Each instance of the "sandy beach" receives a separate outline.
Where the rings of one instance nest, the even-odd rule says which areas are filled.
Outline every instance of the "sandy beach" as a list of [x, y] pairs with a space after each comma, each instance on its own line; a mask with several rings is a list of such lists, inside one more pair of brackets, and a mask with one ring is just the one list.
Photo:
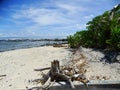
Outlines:
[[102, 52], [93, 50], [94, 49], [79, 48], [73, 55], [73, 52], [71, 52], [70, 48], [63, 47], [57, 48], [59, 47], [47, 46], [45, 46], [41, 47], [37, 47], [25, 49], [21, 49], [3, 52], [0, 52], [0, 76], [1, 74], [0, 81], [0, 90], [27, 90], [26, 87], [29, 88], [33, 87], [40, 86], [40, 84], [35, 84], [31, 82], [31, 81], [35, 79], [39, 79], [41, 76], [41, 72], [37, 72], [33, 70], [46, 67], [49, 67], [51, 63], [50, 62], [54, 60], [58, 60], [60, 61], [60, 65], [67, 64], [69, 64], [66, 62], [68, 62], [76, 58], [76, 59], [80, 59], [79, 58], [82, 53], [84, 55], [86, 60], [87, 60], [86, 63], [85, 69], [88, 71], [85, 73], [86, 77], [90, 80], [91, 83], [91, 80], [102, 80], [116, 81], [120, 81], [120, 64], [118, 63], [106, 64], [100, 61], [104, 56], [104, 55]]
[[[102, 54], [104, 53], [98, 50], [95, 50], [91, 48], [86, 48], [80, 47], [73, 56], [73, 57], [78, 58], [79, 58], [80, 54], [83, 54], [85, 56], [86, 62], [86, 66], [84, 67], [87, 71], [85, 74], [87, 78], [91, 81], [92, 80], [109, 80], [110, 82], [113, 81], [120, 81], [120, 63], [116, 62], [109, 64], [110, 63], [106, 63], [103, 61], [101, 61], [103, 57], [104, 59], [105, 54]], [[118, 59], [119, 57], [118, 61], [120, 59], [119, 55], [120, 56], [119, 54], [117, 57]]]
[[66, 62], [71, 59], [70, 58], [72, 54], [69, 50], [70, 49], [62, 48], [56, 48], [52, 46], [45, 46], [43, 47], [38, 47], [26, 49], [22, 49], [10, 51], [2, 52], [0, 54], [0, 75], [5, 75], [7, 76], [0, 77], [0, 90], [20, 90], [24, 89], [25, 90], [25, 88], [31, 86], [30, 81], [31, 80], [38, 78], [40, 78], [40, 72], [35, 72], [34, 69], [39, 68], [50, 66], [50, 62], [54, 60], [59, 60], [61, 65], [64, 62]]

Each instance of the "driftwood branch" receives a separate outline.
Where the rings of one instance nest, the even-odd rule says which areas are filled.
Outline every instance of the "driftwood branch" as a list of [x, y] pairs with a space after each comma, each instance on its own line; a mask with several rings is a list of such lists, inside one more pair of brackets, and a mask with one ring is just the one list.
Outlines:
[[34, 69], [34, 71], [39, 71], [48, 70], [52, 67], [45, 67], [47, 68], [38, 69]]
[[73, 81], [78, 81], [82, 82], [87, 88], [87, 84], [85, 84], [89, 81], [88, 80], [84, 75], [85, 74], [81, 74], [78, 68], [76, 67], [78, 66], [71, 65], [65, 66], [61, 66], [61, 68], [58, 60], [53, 60], [55, 61], [51, 62], [51, 67], [41, 68], [43, 69], [34, 69], [34, 71], [38, 71], [49, 70], [48, 73], [44, 74], [43, 72], [42, 74], [42, 78], [34, 80], [35, 81], [39, 82], [38, 81], [43, 85], [43, 89], [47, 89], [51, 87], [52, 85], [53, 87], [54, 82], [60, 83], [61, 81], [67, 83], [65, 84], [70, 85], [71, 89], [74, 90], [75, 90], [75, 85], [74, 87]]
[[0, 77], [6, 77], [6, 74], [2, 75], [0, 75]]

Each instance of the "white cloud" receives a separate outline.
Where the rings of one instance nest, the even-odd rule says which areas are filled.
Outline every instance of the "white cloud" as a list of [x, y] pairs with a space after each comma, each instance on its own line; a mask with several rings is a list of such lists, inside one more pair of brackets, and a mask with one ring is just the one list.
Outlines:
[[[51, 35], [56, 35], [55, 33], [59, 34], [60, 36], [60, 32], [61, 32], [65, 33], [62, 35], [67, 35], [72, 33], [81, 29], [84, 29], [85, 28], [83, 24], [79, 24], [77, 23], [81, 22], [76, 15], [79, 15], [79, 13], [88, 10], [84, 8], [84, 7], [72, 5], [59, 3], [57, 5], [56, 3], [55, 9], [45, 8], [42, 7], [42, 8], [31, 7], [27, 8], [25, 6], [21, 9], [20, 10], [16, 10], [14, 14], [13, 12], [12, 18], [14, 19], [14, 22], [20, 25], [21, 24], [28, 24], [28, 22], [31, 22], [33, 25], [30, 26], [28, 25], [22, 29], [20, 30], [23, 32], [19, 33], [23, 36], [38, 36], [47, 34], [49, 37], [49, 33]], [[46, 29], [50, 31], [52, 32], [50, 33], [51, 32], [47, 33], [44, 33], [45, 28]], [[24, 19], [24, 23], [22, 20], [22, 22], [19, 20]], [[43, 33], [42, 33], [39, 31], [43, 31]], [[51, 26], [50, 28], [47, 26]], [[58, 32], [55, 31], [60, 31]]]
[[76, 12], [77, 11], [77, 7], [75, 6], [70, 5], [66, 4], [58, 4], [58, 7], [64, 10], [68, 10], [70, 12]]
[[90, 19], [94, 17], [94, 15], [90, 14], [92, 15], [84, 16], [85, 19]]
[[15, 37], [19, 36], [15, 33], [0, 33], [0, 37], [12, 37], [13, 36]]
[[63, 4], [58, 4], [58, 8], [59, 7], [63, 9], [68, 10], [70, 12], [79, 12], [77, 13], [81, 12], [89, 10], [88, 9], [79, 5], [75, 4], [76, 5], [72, 4], [74, 5], [70, 4], [65, 4], [61, 3]]
[[[25, 33], [27, 33], [27, 35], [32, 36], [38, 36], [38, 34], [34, 31], [28, 30], [27, 29]], [[24, 36], [24, 33], [23, 34]]]
[[[11, 13], [12, 20], [16, 25], [16, 27], [21, 27], [19, 28], [18, 28], [20, 32], [19, 35], [26, 36], [38, 36], [48, 34], [52, 35], [60, 33], [60, 31], [64, 33], [74, 33], [76, 31], [80, 30], [85, 29], [85, 23], [89, 20], [94, 17], [91, 12], [89, 16], [88, 13], [91, 10], [89, 10], [88, 6], [80, 4], [82, 3], [92, 1], [90, 0], [71, 0], [51, 0], [51, 3], [46, 2], [41, 4], [41, 3], [36, 4], [34, 3], [28, 7], [28, 5], [21, 5], [21, 7], [17, 6], [14, 7], [14, 6], [9, 10], [13, 11]], [[49, 33], [45, 33], [45, 30], [48, 30]], [[50, 34], [52, 33], [54, 33], [54, 34]], [[18, 8], [20, 9], [17, 9]], [[51, 33], [50, 32], [51, 30]]]
[[2, 33], [0, 33], [0, 36], [4, 36], [4, 34]]
[[86, 25], [87, 24], [76, 24], [75, 27], [80, 30], [85, 29]]
[[31, 7], [28, 9], [17, 12], [15, 14], [14, 13], [12, 17], [15, 19], [27, 18], [28, 19], [35, 23], [39, 24], [40, 25], [47, 25], [60, 24], [71, 23], [71, 20], [70, 20], [65, 17], [64, 18], [64, 14], [60, 12], [56, 11], [58, 10], [53, 10], [42, 8], [31, 8]]
[[[79, 22], [80, 17], [82, 17], [81, 13], [83, 12], [87, 12], [89, 9], [86, 7], [81, 6], [77, 3], [72, 3], [71, 5], [71, 2], [66, 3], [65, 4], [63, 0], [61, 0], [62, 2], [57, 1], [53, 3], [56, 4], [52, 6], [51, 3], [50, 6], [47, 6], [47, 9], [46, 6], [43, 5], [42, 7], [37, 7], [33, 6], [35, 7], [32, 6], [28, 7], [24, 5], [21, 10], [16, 10], [16, 13], [13, 14], [12, 18], [16, 20], [17, 20], [24, 18], [28, 20], [24, 22], [24, 23], [29, 21], [40, 25], [43, 26], [51, 25], [62, 24], [62, 25], [67, 24], [67, 25], [70, 24], [74, 24]], [[53, 9], [51, 9], [51, 6], [55, 8]], [[45, 5], [49, 5], [49, 4], [45, 4]], [[79, 19], [78, 17], [79, 15]]]

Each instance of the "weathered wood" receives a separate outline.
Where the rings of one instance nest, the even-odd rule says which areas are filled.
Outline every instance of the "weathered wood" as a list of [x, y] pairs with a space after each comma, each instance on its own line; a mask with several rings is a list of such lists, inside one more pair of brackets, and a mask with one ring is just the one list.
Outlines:
[[59, 61], [55, 60], [52, 62], [51, 61], [51, 66], [50, 75], [52, 83], [54, 80], [55, 82], [55, 76], [54, 78], [55, 74], [55, 73], [59, 73], [60, 72], [60, 68]]
[[35, 69], [33, 70], [35, 71], [39, 71], [48, 70], [52, 68], [50, 67], [45, 67], [47, 68]]
[[75, 88], [71, 80], [71, 78], [61, 73], [60, 72], [60, 68], [59, 61], [55, 60], [52, 62], [51, 63], [51, 75], [50, 73], [51, 77], [51, 81], [60, 82], [60, 81], [64, 81], [65, 83], [70, 85], [72, 89], [72, 90], [76, 89]]
[[69, 83], [72, 89], [73, 90], [75, 90], [75, 87], [72, 81], [71, 80], [70, 78], [68, 82], [69, 82], [68, 85]]
[[2, 75], [0, 75], [0, 77], [6, 77], [6, 74]]
[[51, 62], [51, 67], [48, 67], [40, 69], [35, 69], [33, 70], [38, 71], [49, 70], [49, 72], [45, 74], [43, 72], [42, 74], [42, 78], [40, 79], [38, 79], [41, 84], [42, 84], [44, 89], [48, 89], [49, 87], [53, 85], [54, 82], [56, 82], [60, 83], [62, 81], [69, 85], [70, 85], [71, 89], [74, 90], [75, 88], [75, 87], [72, 81], [78, 81], [82, 82], [87, 88], [87, 84], [85, 84], [89, 81], [88, 80], [83, 74], [82, 75], [80, 69], [82, 69], [81, 66], [82, 66], [81, 63], [83, 62], [79, 62], [78, 64], [73, 65], [61, 66], [60, 68], [60, 64], [58, 60], [55, 60]]
[[50, 76], [50, 71], [46, 74], [43, 73], [42, 75], [41, 82], [42, 86], [43, 85], [46, 83]]
[[43, 89], [46, 90], [49, 88], [50, 88], [51, 84], [50, 79], [49, 77], [48, 79], [44, 85], [43, 84]]
[[[46, 75], [47, 74], [43, 75], [42, 80], [41, 84], [42, 83], [45, 84], [50, 76], [51, 80], [49, 81], [53, 82], [57, 82], [64, 81], [65, 83], [70, 85], [72, 89], [73, 90], [75, 89], [75, 87], [72, 82], [70, 77], [65, 75], [61, 73], [60, 72], [60, 68], [59, 61], [55, 60], [52, 62], [51, 63], [51, 68], [48, 74]], [[51, 86], [50, 82], [47, 86], [45, 85], [46, 88], [49, 88]], [[46, 76], [47, 76], [47, 77], [46, 78]]]
[[72, 82], [70, 77], [60, 73], [55, 73], [54, 79], [55, 77], [56, 82], [64, 81], [65, 83], [70, 85], [72, 89], [73, 90], [75, 89], [75, 87]]
[[81, 74], [77, 74], [71, 77], [72, 81], [79, 81], [81, 82], [85, 85], [86, 89], [88, 85], [87, 84], [89, 81], [83, 74], [79, 75]]

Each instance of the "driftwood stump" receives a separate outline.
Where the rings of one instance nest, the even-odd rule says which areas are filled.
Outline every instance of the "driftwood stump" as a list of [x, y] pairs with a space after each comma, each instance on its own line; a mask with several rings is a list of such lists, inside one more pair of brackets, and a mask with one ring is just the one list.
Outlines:
[[55, 60], [51, 62], [51, 67], [49, 67], [41, 69], [34, 69], [35, 71], [39, 71], [48, 70], [49, 69], [48, 73], [46, 74], [45, 75], [43, 72], [42, 77], [43, 78], [34, 80], [35, 81], [39, 80], [43, 86], [43, 90], [47, 89], [55, 82], [56, 82], [60, 83], [61, 81], [66, 83], [66, 84], [70, 85], [71, 89], [74, 90], [75, 90], [75, 87], [72, 81], [78, 81], [82, 82], [86, 87], [86, 84], [88, 81], [83, 74], [80, 74], [78, 70], [77, 72], [78, 68], [77, 70], [74, 66], [68, 66], [70, 65], [66, 66], [61, 66], [61, 68], [58, 60]]

